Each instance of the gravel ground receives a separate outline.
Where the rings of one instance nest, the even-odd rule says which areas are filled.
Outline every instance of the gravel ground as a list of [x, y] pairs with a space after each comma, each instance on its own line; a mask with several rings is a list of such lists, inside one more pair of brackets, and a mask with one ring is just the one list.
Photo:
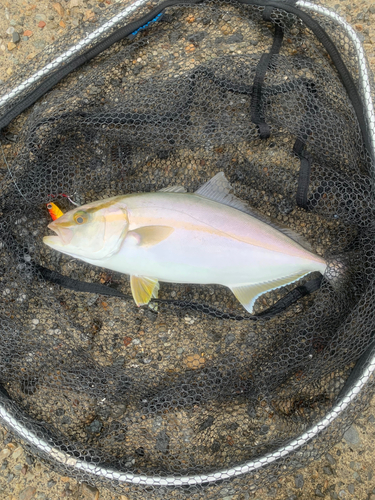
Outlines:
[[[319, 498], [371, 500], [375, 500], [374, 458], [375, 454], [373, 447], [375, 436], [375, 397], [368, 408], [335, 447], [320, 460], [292, 475], [283, 478], [267, 490], [258, 490], [252, 498], [259, 500], [270, 498], [278, 500], [290, 500]], [[72, 27], [76, 26], [83, 20], [93, 21], [114, 0], [96, 1], [78, 0], [62, 1], [58, 3], [38, 1], [34, 4], [29, 0], [0, 1], [0, 8], [3, 15], [0, 20], [0, 53], [1, 83], [14, 74], [48, 44], [54, 41]], [[99, 490], [48, 470], [44, 464], [29, 455], [4, 428], [0, 427], [0, 500], [53, 500], [68, 498], [93, 500], [104, 499], [126, 500], [128, 497], [115, 495], [104, 489]], [[361, 36], [373, 70], [375, 69], [375, 5], [368, 2], [349, 2], [345, 0], [338, 3], [328, 2], [327, 6], [335, 9], [352, 24]]]

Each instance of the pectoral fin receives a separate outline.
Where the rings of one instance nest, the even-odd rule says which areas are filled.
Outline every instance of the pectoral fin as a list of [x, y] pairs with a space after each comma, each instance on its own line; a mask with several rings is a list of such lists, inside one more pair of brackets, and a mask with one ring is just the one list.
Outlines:
[[157, 279], [140, 276], [131, 276], [130, 281], [132, 294], [137, 306], [148, 304], [152, 297], [157, 298], [158, 294], [159, 287], [159, 283]]
[[236, 297], [246, 310], [251, 314], [253, 313], [253, 307], [257, 298], [263, 294], [279, 287], [287, 285], [296, 281], [311, 272], [302, 271], [296, 274], [276, 279], [276, 280], [253, 284], [248, 285], [234, 286], [230, 288]]
[[149, 247], [157, 244], [166, 239], [174, 230], [174, 228], [167, 226], [143, 226], [145, 227], [140, 227], [135, 230], [127, 232], [127, 238], [133, 238], [136, 245], [144, 247]]

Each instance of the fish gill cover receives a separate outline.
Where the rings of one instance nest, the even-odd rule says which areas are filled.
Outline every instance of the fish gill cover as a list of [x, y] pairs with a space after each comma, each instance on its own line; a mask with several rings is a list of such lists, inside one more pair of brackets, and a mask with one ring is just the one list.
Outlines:
[[[1, 100], [3, 136], [1, 156], [0, 345], [1, 420], [57, 470], [81, 480], [105, 484], [132, 498], [245, 498], [263, 484], [321, 454], [338, 438], [372, 393], [368, 382], [354, 401], [346, 397], [353, 381], [367, 380], [374, 331], [374, 175], [371, 89], [367, 64], [358, 45], [336, 19], [315, 12], [320, 6], [303, 2], [205, 2], [197, 4], [170, 2], [136, 5], [119, 28], [108, 21], [119, 12], [118, 4], [100, 22], [108, 31], [98, 30], [89, 42], [89, 26], [80, 27], [42, 53], [18, 79], [9, 81]], [[222, 171], [235, 197], [267, 219], [291, 229], [309, 242], [314, 253], [328, 262], [324, 277], [318, 272], [259, 296], [250, 315], [225, 286], [160, 282], [159, 298], [140, 308], [132, 300], [129, 276], [59, 253], [43, 244], [53, 212], [57, 218], [76, 207], [120, 195], [151, 193], [177, 185], [192, 193]], [[67, 67], [54, 64], [61, 54]], [[53, 72], [42, 71], [49, 64]]]

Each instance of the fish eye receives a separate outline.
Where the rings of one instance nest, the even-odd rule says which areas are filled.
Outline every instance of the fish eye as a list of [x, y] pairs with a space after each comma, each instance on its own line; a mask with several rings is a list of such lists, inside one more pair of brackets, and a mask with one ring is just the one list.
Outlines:
[[88, 219], [86, 214], [83, 212], [79, 212], [74, 215], [74, 221], [78, 224], [80, 225], [86, 223]]
[[53, 205], [49, 203], [48, 205], [47, 203], [47, 209], [49, 209], [49, 210], [53, 208], [52, 206]]

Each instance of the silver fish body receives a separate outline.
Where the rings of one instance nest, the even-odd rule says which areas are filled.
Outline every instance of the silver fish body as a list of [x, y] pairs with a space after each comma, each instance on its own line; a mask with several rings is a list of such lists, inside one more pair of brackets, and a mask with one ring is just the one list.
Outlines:
[[[75, 252], [79, 238], [79, 225], [67, 226], [74, 213], [90, 213], [88, 219], [95, 213], [95, 203], [74, 210], [53, 222], [48, 226], [59, 234], [59, 224], [65, 223], [65, 231], [72, 231], [73, 236], [65, 237], [66, 244], [58, 236], [44, 238], [44, 242], [60, 251], [77, 257], [89, 263], [130, 275], [133, 295], [138, 305], [148, 302], [152, 296], [157, 296], [158, 282], [205, 284], [217, 284], [229, 287], [247, 310], [252, 313], [256, 298], [267, 291], [288, 284], [313, 271], [325, 272], [326, 262], [280, 230], [250, 214], [243, 211], [241, 201], [229, 194], [230, 186], [223, 174], [219, 174], [196, 193], [170, 192], [161, 192], [125, 195], [96, 203], [101, 211], [109, 209], [116, 214], [117, 207], [121, 207], [120, 215], [112, 215], [112, 220], [106, 224], [119, 224], [118, 218], [123, 212], [126, 228], [115, 250], [108, 244], [108, 256], [105, 251], [106, 245], [101, 241], [100, 259], [97, 253], [91, 254], [88, 241], [84, 254]], [[107, 230], [96, 220], [96, 230], [104, 239]]]

